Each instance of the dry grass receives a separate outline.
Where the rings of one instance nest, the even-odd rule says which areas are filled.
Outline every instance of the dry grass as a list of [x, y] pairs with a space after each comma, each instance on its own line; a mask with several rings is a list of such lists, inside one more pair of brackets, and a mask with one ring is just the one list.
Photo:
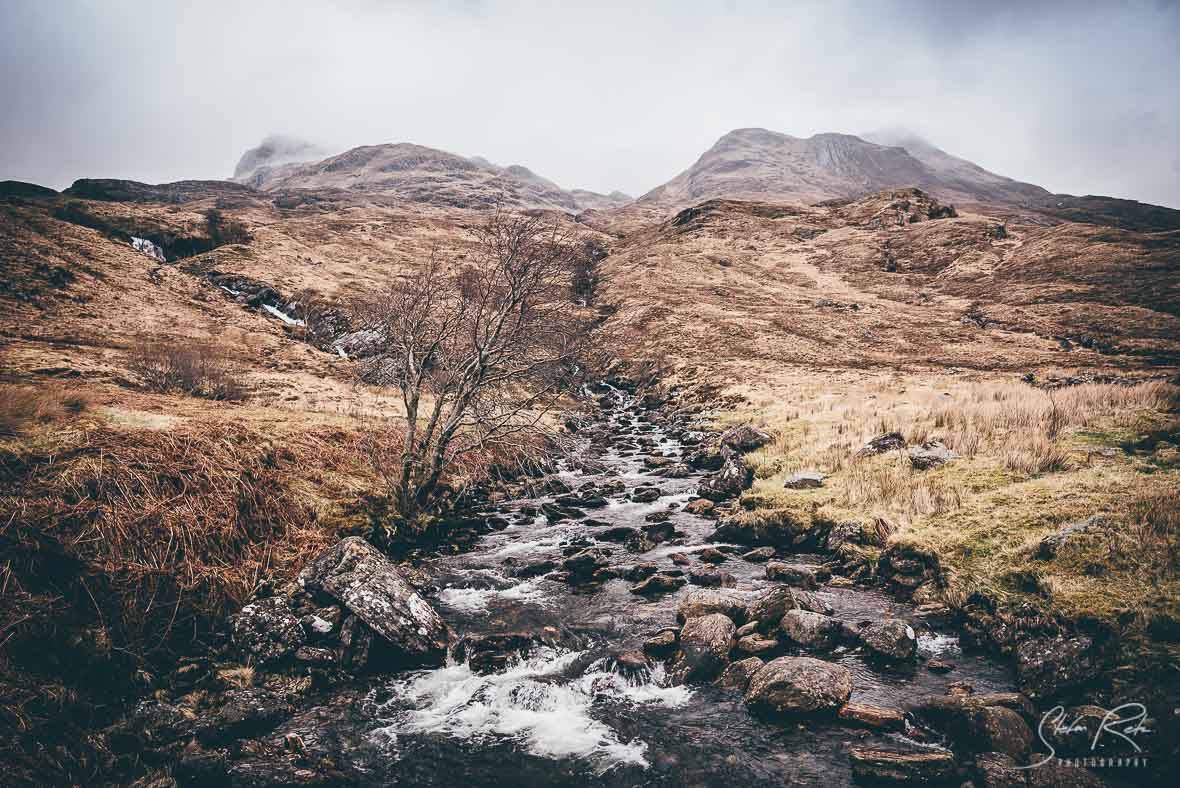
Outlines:
[[80, 392], [67, 390], [59, 386], [0, 386], [0, 438], [17, 436], [34, 425], [48, 423], [79, 414], [89, 406], [88, 398]]
[[139, 377], [148, 390], [162, 393], [175, 392], [216, 400], [237, 401], [244, 399], [247, 393], [240, 382], [241, 373], [221, 348], [210, 342], [195, 340], [158, 340], [143, 335], [135, 344], [128, 360], [128, 368]]

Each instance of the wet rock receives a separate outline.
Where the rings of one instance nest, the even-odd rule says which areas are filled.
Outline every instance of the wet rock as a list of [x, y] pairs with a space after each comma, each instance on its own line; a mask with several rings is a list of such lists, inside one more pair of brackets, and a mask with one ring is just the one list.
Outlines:
[[917, 646], [916, 635], [912, 627], [907, 623], [899, 619], [887, 619], [870, 625], [861, 629], [858, 634], [864, 646], [876, 656], [894, 660], [910, 660], [915, 658]]
[[744, 553], [740, 556], [746, 561], [758, 563], [765, 562], [775, 558], [777, 553], [775, 548], [767, 546], [754, 549]]
[[721, 469], [725, 463], [726, 458], [719, 448], [715, 447], [709, 447], [697, 451], [689, 455], [686, 459], [686, 463], [691, 467], [699, 471], [717, 471]]
[[609, 553], [601, 548], [587, 548], [573, 554], [562, 562], [563, 568], [576, 578], [584, 578], [589, 576], [599, 569], [607, 565]]
[[473, 671], [483, 673], [501, 670], [527, 653], [539, 643], [551, 643], [555, 641], [554, 632], [510, 632], [504, 633], [472, 635], [464, 636], [455, 647], [455, 659], [467, 662]]
[[905, 448], [907, 443], [903, 435], [898, 432], [889, 432], [877, 436], [868, 441], [858, 452], [859, 455], [871, 455], [880, 454]]
[[382, 638], [398, 661], [410, 664], [441, 664], [445, 659], [449, 635], [448, 629], [433, 607], [412, 588], [382, 554], [362, 539], [350, 536], [323, 553], [302, 570], [299, 577], [300, 584], [310, 592], [326, 594], [340, 602]]
[[618, 542], [625, 542], [639, 537], [640, 533], [638, 529], [628, 526], [616, 526], [597, 533], [595, 537], [601, 541]]
[[854, 777], [857, 781], [914, 785], [937, 785], [948, 783], [953, 777], [956, 766], [952, 753], [944, 751], [910, 751], [861, 747], [853, 747], [848, 751]]
[[659, 543], [668, 541], [676, 537], [678, 533], [672, 523], [666, 522], [655, 522], [642, 527], [645, 537], [655, 543]]
[[989, 707], [1001, 707], [1013, 710], [1024, 718], [1029, 719], [1034, 715], [1034, 708], [1027, 697], [1019, 693], [973, 693], [968, 686], [952, 684], [945, 695], [932, 695], [921, 698], [909, 707], [914, 714], [928, 721], [935, 726], [959, 736], [967, 735], [970, 716], [976, 711]]
[[608, 661], [608, 668], [631, 681], [642, 679], [650, 676], [651, 663], [649, 659], [643, 652], [635, 651], [627, 651], [613, 655]]
[[656, 500], [663, 494], [659, 488], [651, 486], [641, 486], [634, 489], [631, 494], [631, 501], [639, 503], [648, 503]]
[[965, 717], [965, 727], [959, 741], [970, 751], [992, 751], [1005, 753], [1019, 759], [1025, 757], [1031, 750], [1035, 736], [1020, 714], [1008, 708], [996, 706], [986, 706], [979, 709], [973, 709]]
[[763, 655], [778, 649], [780, 645], [777, 639], [766, 637], [760, 634], [747, 634], [739, 638], [734, 650], [743, 653], [753, 655]]
[[776, 627], [786, 612], [797, 607], [795, 596], [791, 588], [787, 586], [780, 586], [765, 591], [749, 603], [747, 613], [750, 620], [757, 621], [762, 631], [769, 631]]
[[847, 703], [838, 711], [838, 717], [841, 721], [851, 724], [876, 730], [895, 731], [903, 731], [905, 727], [905, 716], [903, 711], [896, 709], [869, 704], [859, 703]]
[[644, 467], [650, 470], [667, 468], [677, 463], [676, 460], [666, 457], [650, 455], [644, 458], [643, 463]]
[[622, 574], [623, 578], [633, 582], [637, 582], [647, 578], [657, 573], [659, 569], [657, 565], [653, 563], [641, 563], [630, 567], [624, 570]]
[[715, 683], [719, 688], [736, 691], [741, 693], [745, 692], [753, 675], [763, 667], [764, 663], [762, 659], [753, 656], [729, 664], [718, 678]]
[[274, 596], [249, 603], [229, 619], [232, 642], [236, 649], [248, 660], [262, 664], [273, 663], [291, 655], [304, 643], [306, 635], [299, 619], [294, 615], [288, 599], [283, 596]]
[[958, 458], [957, 454], [938, 441], [929, 441], [918, 447], [909, 448], [908, 454], [911, 465], [917, 470], [927, 470], [940, 466]]
[[737, 497], [753, 484], [753, 470], [741, 455], [735, 454], [726, 459], [720, 470], [703, 479], [696, 493], [702, 497], [717, 502]]
[[354, 670], [364, 670], [370, 667], [370, 661], [373, 655], [373, 645], [375, 637], [374, 631], [358, 617], [350, 614], [345, 620], [341, 629], [340, 640], [339, 661], [342, 666]]
[[644, 652], [656, 658], [661, 659], [668, 657], [675, 651], [678, 643], [678, 629], [668, 628], [661, 631], [644, 641], [643, 648]]
[[681, 566], [689, 566], [692, 562], [686, 553], [671, 553], [669, 556], [674, 565]]
[[685, 585], [687, 581], [682, 577], [673, 576], [666, 573], [657, 573], [647, 578], [630, 589], [632, 594], [649, 595], [671, 592]]
[[786, 611], [779, 624], [779, 630], [789, 641], [809, 649], [832, 649], [843, 639], [843, 627], [837, 619], [818, 613], [797, 609]]
[[804, 470], [790, 475], [785, 480], [783, 486], [786, 489], [802, 490], [803, 489], [817, 489], [823, 485], [824, 477], [822, 473], [814, 470]]
[[660, 475], [666, 478], [675, 479], [679, 479], [686, 478], [693, 475], [694, 471], [690, 466], [682, 462], [677, 462], [662, 470]]
[[1103, 529], [1111, 524], [1109, 518], [1102, 515], [1095, 515], [1086, 519], [1065, 525], [1056, 532], [1045, 537], [1039, 542], [1036, 557], [1041, 560], [1049, 560], [1055, 557], [1061, 549], [1071, 542], [1089, 532]]
[[711, 567], [694, 567], [689, 572], [689, 582], [694, 585], [705, 587], [732, 587], [736, 585], [736, 578], [730, 574]]
[[758, 622], [753, 620], [747, 620], [747, 622], [738, 627], [735, 637], [740, 638], [753, 633], [757, 631]]
[[826, 543], [829, 550], [834, 552], [846, 544], [862, 544], [864, 533], [862, 523], [855, 521], [843, 521], [832, 525], [827, 536]]
[[212, 712], [206, 712], [201, 718], [196, 731], [198, 739], [206, 746], [216, 746], [243, 738], [252, 738], [265, 734], [293, 714], [295, 708], [274, 693], [264, 689], [250, 688], [226, 692], [220, 706]]
[[954, 670], [954, 664], [944, 660], [935, 658], [927, 661], [926, 666], [927, 670], [934, 673], [943, 674], [951, 672]]
[[995, 752], [985, 752], [975, 756], [975, 769], [976, 781], [980, 788], [1013, 788], [1022, 787], [1027, 785], [1028, 770], [1019, 768], [1015, 760], [1007, 754]]
[[706, 515], [713, 511], [716, 505], [713, 501], [703, 498], [698, 498], [685, 505], [684, 511], [690, 514], [702, 516]]
[[771, 441], [771, 435], [768, 433], [749, 424], [744, 424], [725, 431], [720, 438], [720, 444], [737, 452], [751, 452], [764, 446]]
[[805, 589], [812, 590], [818, 587], [814, 570], [808, 566], [800, 564], [789, 564], [782, 562], [772, 561], [766, 565], [765, 574], [768, 579], [786, 583], [790, 585]]
[[737, 624], [743, 623], [746, 618], [746, 604], [743, 599], [731, 593], [709, 590], [696, 590], [686, 594], [679, 604], [677, 610], [677, 620], [682, 622], [694, 618], [719, 613], [729, 618]]
[[752, 677], [745, 695], [745, 702], [752, 707], [775, 714], [784, 715], [833, 714], [848, 700], [852, 690], [852, 675], [847, 668], [808, 657], [780, 657], [766, 664]]
[[1101, 664], [1093, 640], [1085, 636], [1070, 636], [1061, 635], [1053, 637], [1030, 637], [1016, 646], [1016, 664], [1018, 681], [1022, 689], [1033, 699], [1053, 697], [1066, 690], [1080, 687], [1095, 679], [1100, 672]]
[[728, 558], [726, 554], [715, 548], [710, 547], [704, 549], [697, 553], [699, 560], [709, 563], [717, 564], [725, 562]]
[[513, 576], [520, 579], [526, 579], [538, 577], [549, 573], [557, 569], [558, 565], [556, 561], [552, 560], [543, 560], [521, 566], [514, 570]]
[[676, 659], [672, 672], [674, 679], [680, 683], [707, 680], [715, 676], [726, 666], [736, 627], [730, 618], [719, 612], [687, 619], [679, 635], [680, 651]]

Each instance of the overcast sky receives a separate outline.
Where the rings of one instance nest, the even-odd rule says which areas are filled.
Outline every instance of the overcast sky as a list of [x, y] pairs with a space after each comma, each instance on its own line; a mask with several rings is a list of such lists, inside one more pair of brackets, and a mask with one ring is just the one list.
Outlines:
[[798, 136], [827, 131], [858, 133], [901, 126], [989, 169], [1061, 192], [1111, 194], [1180, 208], [1180, 4], [1161, 0], [1119, 3], [886, 2], [753, 3], [681, 0], [667, 3], [381, 2], [377, 0], [202, 2], [159, 0], [0, 0], [0, 179], [29, 180], [62, 189], [78, 177], [122, 177], [150, 182], [228, 177], [242, 152], [273, 131], [303, 137], [340, 151], [353, 145], [407, 141], [526, 166], [564, 186], [642, 193], [680, 172], [727, 130], [756, 125]]

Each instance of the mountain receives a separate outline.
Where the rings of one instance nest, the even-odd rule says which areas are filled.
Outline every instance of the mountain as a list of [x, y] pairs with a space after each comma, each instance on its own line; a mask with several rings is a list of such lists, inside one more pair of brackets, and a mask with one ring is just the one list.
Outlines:
[[613, 207], [629, 202], [630, 198], [619, 193], [603, 195], [583, 190], [571, 192], [520, 165], [501, 167], [481, 157], [467, 157], [415, 144], [401, 143], [357, 147], [334, 156], [312, 161], [288, 161], [291, 149], [272, 149], [265, 140], [262, 145], [245, 153], [235, 172], [234, 181], [267, 191], [342, 189], [354, 192], [389, 195], [411, 202], [461, 208], [489, 208], [544, 209], [575, 212], [591, 208]]
[[257, 147], [249, 149], [243, 154], [235, 168], [233, 178], [237, 180], [246, 179], [258, 170], [265, 167], [273, 167], [284, 164], [313, 161], [324, 158], [329, 152], [316, 144], [290, 136], [276, 134], [266, 137]]
[[928, 145], [916, 152], [900, 145], [874, 143], [853, 135], [826, 133], [800, 138], [763, 129], [751, 128], [734, 130], [723, 136], [688, 169], [667, 183], [643, 195], [638, 203], [675, 209], [715, 198], [751, 199], [809, 204], [831, 199], [855, 198], [871, 192], [898, 187], [917, 187], [946, 202], [1020, 203], [1050, 195], [1045, 189], [999, 176]]

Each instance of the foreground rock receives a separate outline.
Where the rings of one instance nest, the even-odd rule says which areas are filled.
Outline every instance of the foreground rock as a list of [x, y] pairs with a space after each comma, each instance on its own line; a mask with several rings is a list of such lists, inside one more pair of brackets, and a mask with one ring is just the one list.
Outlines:
[[931, 441], [909, 449], [908, 454], [911, 465], [918, 470], [928, 470], [946, 464], [959, 456], [940, 442], [936, 441]]
[[673, 678], [679, 682], [707, 680], [717, 675], [728, 663], [728, 656], [732, 646], [736, 627], [730, 618], [720, 613], [691, 618], [686, 622], [679, 635], [680, 650], [672, 671]]
[[780, 631], [790, 641], [806, 648], [820, 650], [833, 648], [841, 642], [843, 627], [837, 619], [818, 613], [793, 608], [784, 614], [780, 623]]
[[797, 490], [808, 489], [815, 489], [820, 488], [823, 484], [824, 478], [823, 474], [815, 470], [805, 470], [790, 475], [785, 480], [783, 486], [786, 489], [793, 489]]
[[719, 613], [731, 619], [736, 624], [744, 623], [747, 613], [746, 604], [744, 600], [734, 595], [718, 591], [700, 590], [688, 593], [680, 602], [677, 609], [677, 620], [682, 622], [698, 617]]
[[914, 785], [935, 785], [947, 783], [954, 774], [955, 762], [952, 754], [945, 751], [907, 751], [858, 747], [853, 747], [848, 751], [854, 777], [857, 781]]
[[441, 665], [445, 660], [449, 634], [447, 627], [433, 607], [406, 582], [387, 558], [362, 539], [350, 536], [323, 553], [306, 566], [299, 576], [299, 583], [311, 593], [327, 595], [338, 601], [377, 635], [387, 646], [389, 661], [409, 665]]
[[775, 580], [805, 589], [812, 590], [818, 586], [814, 570], [810, 567], [800, 564], [788, 564], [783, 562], [771, 561], [766, 565], [765, 574], [768, 579]]
[[772, 714], [793, 716], [816, 714], [834, 714], [850, 697], [852, 690], [852, 673], [846, 668], [809, 657], [781, 657], [766, 664], [752, 677], [745, 695], [745, 702], [752, 707]]

